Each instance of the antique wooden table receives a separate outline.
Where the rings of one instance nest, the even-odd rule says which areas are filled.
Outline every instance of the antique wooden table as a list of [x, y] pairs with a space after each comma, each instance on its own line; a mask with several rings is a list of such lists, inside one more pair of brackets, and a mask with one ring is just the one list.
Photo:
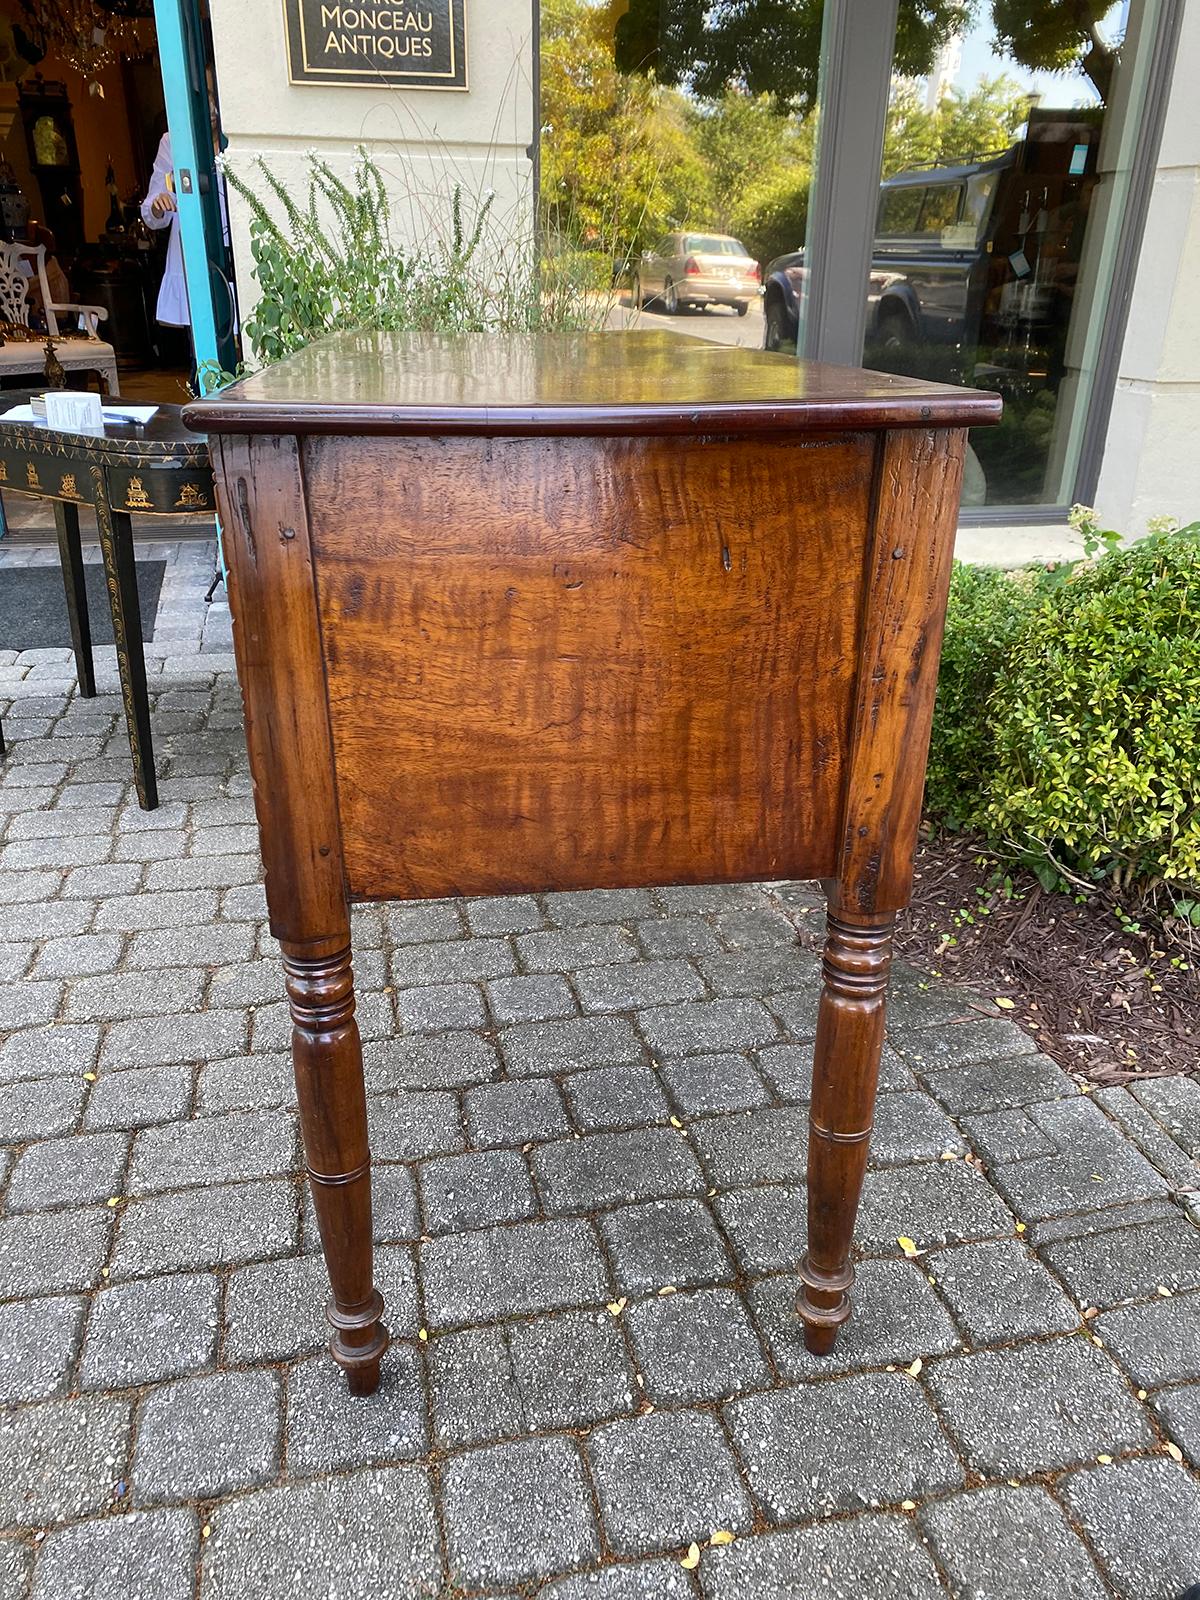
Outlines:
[[272, 929], [283, 950], [305, 1152], [331, 1284], [332, 1351], [356, 1394], [374, 1389], [387, 1336], [373, 1282], [367, 1125], [351, 966], [349, 902], [613, 886], [822, 878], [830, 901], [811, 1108], [808, 1239], [798, 1303], [810, 1350], [826, 1354], [849, 1311], [852, 1233], [872, 1122], [893, 921], [908, 899], [967, 428], [999, 417], [995, 396], [650, 333], [525, 336], [338, 335], [185, 410], [186, 423], [209, 434], [231, 573], [231, 602]]
[[[182, 426], [180, 407], [163, 405], [145, 425], [106, 425], [103, 432], [67, 432], [42, 422], [0, 420], [0, 488], [53, 502], [80, 695], [87, 698], [96, 694], [79, 525], [79, 505], [94, 507], [106, 579], [124, 709], [139, 801], [143, 809], [154, 809], [158, 803], [130, 513], [179, 516], [214, 510], [212, 475], [206, 443]], [[0, 398], [0, 413], [29, 402], [30, 394], [6, 390]]]

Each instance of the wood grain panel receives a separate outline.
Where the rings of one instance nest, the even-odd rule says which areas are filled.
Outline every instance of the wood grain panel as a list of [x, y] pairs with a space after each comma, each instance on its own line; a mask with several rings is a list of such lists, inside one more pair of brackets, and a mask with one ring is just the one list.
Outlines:
[[234, 438], [221, 440], [218, 498], [229, 577], [230, 602], [272, 934], [314, 956], [338, 953], [349, 945], [349, 928], [313, 570], [298, 442], [289, 438]]
[[845, 827], [839, 875], [843, 903], [861, 914], [900, 910], [909, 899], [953, 553], [966, 435], [962, 430], [893, 431], [882, 436], [874, 531], [866, 553], [868, 568], [859, 654], [861, 659], [849, 756]]
[[306, 439], [304, 455], [347, 875], [353, 898], [414, 898], [569, 887], [828, 875], [838, 864], [846, 744], [855, 678], [855, 649], [875, 442], [869, 435], [761, 439]]

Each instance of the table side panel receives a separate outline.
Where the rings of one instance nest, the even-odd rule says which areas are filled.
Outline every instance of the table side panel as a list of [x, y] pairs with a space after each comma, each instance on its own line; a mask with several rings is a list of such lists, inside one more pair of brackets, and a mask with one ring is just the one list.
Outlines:
[[302, 442], [348, 885], [353, 898], [417, 898], [599, 886], [820, 876], [836, 868], [877, 439], [866, 434], [759, 438], [310, 438]]

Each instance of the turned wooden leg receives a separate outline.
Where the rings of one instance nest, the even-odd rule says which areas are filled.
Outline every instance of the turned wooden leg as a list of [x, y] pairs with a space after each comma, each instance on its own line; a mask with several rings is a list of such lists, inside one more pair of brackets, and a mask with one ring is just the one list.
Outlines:
[[814, 1062], [809, 1141], [808, 1192], [808, 1250], [799, 1270], [802, 1285], [796, 1307], [805, 1325], [805, 1345], [811, 1353], [822, 1356], [831, 1352], [840, 1326], [851, 1314], [849, 1291], [855, 1276], [850, 1258], [854, 1226], [867, 1158], [884, 1032], [886, 991], [895, 916], [856, 913], [842, 907], [835, 892], [830, 899]]
[[345, 1372], [351, 1393], [368, 1396], [378, 1387], [381, 1358], [388, 1345], [388, 1333], [381, 1320], [385, 1303], [373, 1284], [370, 1166], [360, 1038], [355, 1020], [351, 950], [347, 947], [326, 958], [306, 958], [303, 946], [286, 942], [281, 946], [293, 1025], [293, 1057], [306, 1162], [332, 1293], [327, 1315], [333, 1331], [329, 1350]]

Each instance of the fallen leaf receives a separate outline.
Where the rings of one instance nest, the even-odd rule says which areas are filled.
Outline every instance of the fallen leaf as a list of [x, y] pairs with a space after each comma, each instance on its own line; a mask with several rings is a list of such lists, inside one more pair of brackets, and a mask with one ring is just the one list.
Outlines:
[[670, 1119], [671, 1126], [677, 1129], [682, 1129], [683, 1125], [681, 1121], [677, 1117], [673, 1116]]
[[1027, 1231], [1027, 1225], [1021, 1221], [1015, 1223], [1015, 1230], [1019, 1235]]
[[923, 1363], [921, 1359], [917, 1357], [911, 1365], [906, 1368], [907, 1373], [914, 1378], [918, 1377], [923, 1368]]
[[709, 1540], [710, 1545], [716, 1547], [726, 1546], [734, 1542], [735, 1535], [732, 1531], [725, 1529], [719, 1529], [712, 1533]]
[[658, 1290], [658, 1296], [663, 1297], [673, 1295], [678, 1292], [676, 1286], [672, 1285], [665, 1285]]
[[686, 1554], [680, 1558], [680, 1565], [689, 1570], [693, 1570], [698, 1566], [700, 1559], [700, 1550], [697, 1543], [692, 1542], [689, 1546]]
[[901, 1504], [902, 1509], [906, 1511], [912, 1511], [916, 1509], [916, 1502], [912, 1500], [903, 1500]]
[[606, 1306], [607, 1311], [614, 1317], [619, 1317], [627, 1305], [627, 1297], [622, 1296], [618, 1299], [607, 1303]]
[[92, 1082], [98, 1081], [97, 1080], [98, 1075], [93, 1072], [88, 1072], [83, 1075], [85, 1081]]
[[911, 1259], [919, 1256], [920, 1251], [914, 1240], [906, 1236], [898, 1236], [897, 1241], [902, 1251], [906, 1257]]
[[428, 1342], [428, 1330], [425, 1328], [421, 1328], [418, 1333], [418, 1337], [421, 1342]]
[[1148, 1397], [1148, 1392], [1142, 1388], [1137, 1391], [1137, 1398], [1142, 1401], [1146, 1400]]
[[202, 1529], [202, 1538], [207, 1539], [211, 1534], [211, 1524], [205, 1524]]
[[1113, 1456], [1106, 1454], [1099, 1454], [1096, 1458], [1099, 1464], [1108, 1465], [1113, 1463]]
[[1157, 1292], [1160, 1297], [1172, 1297], [1172, 1290], [1166, 1286], [1160, 1284], [1157, 1288]]
[[1171, 1458], [1178, 1463], [1183, 1463], [1183, 1454], [1179, 1446], [1171, 1441], [1164, 1442], [1164, 1449]]
[[1000, 996], [994, 997], [994, 1003], [1000, 1008], [1004, 1010], [1011, 1010], [1015, 1008], [1015, 1003], [1011, 998]]

